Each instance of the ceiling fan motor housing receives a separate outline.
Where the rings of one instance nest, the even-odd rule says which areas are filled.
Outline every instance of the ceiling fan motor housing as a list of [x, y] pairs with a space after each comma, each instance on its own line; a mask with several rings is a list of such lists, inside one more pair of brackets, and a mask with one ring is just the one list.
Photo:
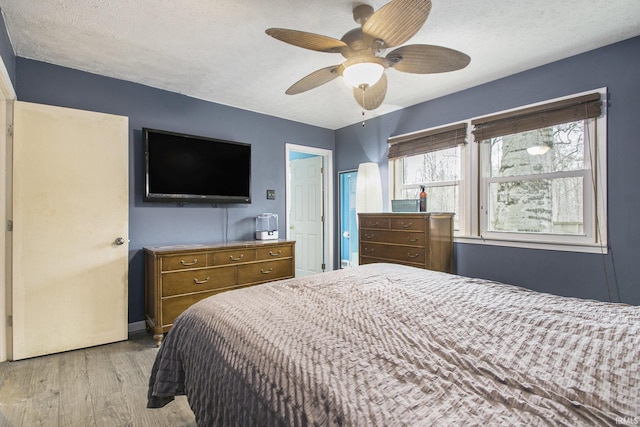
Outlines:
[[361, 28], [355, 28], [346, 33], [341, 40], [350, 47], [348, 49], [344, 49], [341, 53], [345, 58], [349, 58], [353, 56], [365, 54], [374, 55], [381, 53], [384, 49], [382, 49], [384, 42], [377, 40], [363, 32]]
[[353, 9], [353, 17], [354, 21], [360, 25], [362, 25], [373, 15], [374, 11], [373, 7], [369, 5], [364, 4], [358, 6]]

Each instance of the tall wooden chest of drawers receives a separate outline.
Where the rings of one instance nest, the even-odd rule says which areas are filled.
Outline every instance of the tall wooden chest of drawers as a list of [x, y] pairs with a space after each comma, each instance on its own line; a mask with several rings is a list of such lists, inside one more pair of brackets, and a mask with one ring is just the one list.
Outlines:
[[156, 342], [160, 344], [164, 333], [169, 331], [176, 317], [193, 304], [209, 296], [225, 291], [295, 276], [294, 242], [281, 240], [265, 240], [263, 241], [237, 242], [211, 245], [189, 245], [150, 247], [145, 247], [145, 307], [147, 327], [153, 331]]
[[454, 273], [453, 248], [453, 214], [449, 213], [362, 213], [358, 215], [359, 221], [359, 264], [366, 264], [380, 262], [387, 262], [401, 264], [438, 271]]

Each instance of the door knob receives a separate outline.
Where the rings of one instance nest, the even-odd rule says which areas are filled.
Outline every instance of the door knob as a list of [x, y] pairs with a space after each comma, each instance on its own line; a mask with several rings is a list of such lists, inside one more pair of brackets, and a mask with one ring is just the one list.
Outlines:
[[125, 239], [121, 237], [119, 237], [115, 239], [114, 243], [117, 245], [123, 245], [125, 243]]

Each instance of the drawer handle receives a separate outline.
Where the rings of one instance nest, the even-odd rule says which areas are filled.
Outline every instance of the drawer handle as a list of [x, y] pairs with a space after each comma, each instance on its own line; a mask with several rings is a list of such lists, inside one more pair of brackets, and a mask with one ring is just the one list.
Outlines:
[[412, 227], [412, 222], [410, 222], [407, 224], [406, 224], [403, 222], [401, 222], [401, 226], [404, 228], [408, 228]]
[[269, 268], [269, 270], [260, 269], [262, 270], [260, 270], [262, 274], [268, 274], [272, 272], [273, 270], [273, 268]]
[[375, 234], [373, 233], [370, 234], [366, 233], [365, 232], [364, 237], [367, 239], [373, 239], [375, 236]]
[[241, 254], [240, 257], [235, 258], [233, 255], [229, 256], [229, 259], [232, 261], [239, 261], [243, 259], [244, 255], [245, 254]]
[[207, 278], [201, 281], [200, 281], [196, 278], [194, 278], [194, 283], [197, 284], [202, 284], [207, 283], [210, 279], [209, 275]]
[[373, 253], [375, 250], [375, 248], [371, 248], [365, 247], [364, 250], [366, 253]]
[[275, 253], [271, 251], [269, 253], [270, 256], [274, 256], [275, 257], [279, 256], [283, 253], [282, 252], [280, 249], [277, 253]]
[[419, 256], [419, 255], [420, 254], [416, 253], [412, 255], [411, 253], [407, 253], [407, 256], [410, 258], [415, 258]]
[[379, 221], [374, 221], [376, 222], [370, 221], [369, 224], [369, 226], [377, 226], [379, 225]]
[[416, 242], [420, 239], [418, 238], [416, 238], [412, 239], [409, 235], [407, 238], [408, 241], [414, 243], [412, 242]]
[[180, 261], [181, 265], [186, 266], [191, 266], [197, 264], [198, 260], [197, 258], [194, 258], [192, 262], [187, 262], [184, 260], [182, 260]]

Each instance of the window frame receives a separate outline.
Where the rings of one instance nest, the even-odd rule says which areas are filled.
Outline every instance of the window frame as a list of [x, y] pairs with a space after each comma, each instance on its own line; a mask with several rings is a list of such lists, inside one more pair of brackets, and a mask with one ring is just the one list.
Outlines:
[[[389, 193], [389, 206], [391, 206], [391, 200], [402, 197], [402, 190], [408, 188], [419, 188], [423, 184], [429, 195], [428, 187], [435, 187], [458, 186], [458, 205], [456, 215], [458, 228], [454, 230], [454, 236], [463, 235], [468, 227], [465, 220], [467, 212], [463, 206], [464, 202], [467, 197], [468, 191], [465, 182], [469, 179], [464, 175], [468, 172], [466, 167], [470, 143], [472, 136], [470, 132], [470, 120], [464, 120], [451, 123], [444, 126], [438, 126], [426, 130], [427, 132], [436, 131], [453, 127], [459, 127], [461, 123], [466, 123], [466, 142], [457, 145], [460, 149], [460, 172], [458, 180], [444, 181], [440, 181], [436, 183], [422, 183], [406, 185], [403, 182], [403, 171], [402, 164], [403, 158], [389, 159], [388, 163]], [[442, 149], [453, 148], [451, 147], [446, 147]]]
[[[467, 122], [467, 143], [461, 146], [458, 216], [458, 229], [454, 233], [455, 242], [463, 243], [538, 249], [593, 253], [608, 253], [607, 215], [607, 88], [605, 87], [527, 105], [477, 117], [454, 123]], [[488, 213], [486, 208], [489, 195], [489, 183], [484, 172], [490, 167], [489, 156], [489, 144], [474, 140], [472, 132], [474, 127], [470, 124], [473, 120], [540, 106], [599, 92], [601, 101], [601, 114], [597, 117], [587, 120], [592, 122], [585, 131], [585, 149], [589, 144], [588, 159], [584, 159], [591, 162], [590, 168], [571, 173], [530, 175], [539, 178], [573, 174], [584, 176], [583, 185], [583, 218], [585, 235], [581, 235], [488, 231]], [[402, 174], [401, 159], [391, 159], [389, 163], [389, 201], [399, 195], [402, 188]], [[523, 176], [504, 178], [508, 180], [517, 180]], [[498, 181], [495, 176], [490, 182]]]

